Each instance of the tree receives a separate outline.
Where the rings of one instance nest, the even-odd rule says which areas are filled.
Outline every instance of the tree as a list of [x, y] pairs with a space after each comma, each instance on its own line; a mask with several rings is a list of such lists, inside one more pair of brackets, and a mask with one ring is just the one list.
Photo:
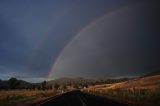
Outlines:
[[30, 88], [30, 89], [35, 90], [36, 88], [37, 87], [33, 84]]
[[54, 85], [54, 89], [56, 89], [56, 90], [60, 87], [57, 83]]
[[52, 90], [52, 86], [48, 86], [47, 89], [48, 90]]
[[40, 90], [41, 90], [41, 86], [37, 86], [37, 89]]
[[9, 81], [9, 88], [12, 89], [17, 89], [19, 87], [20, 83], [16, 78], [10, 78]]
[[66, 85], [63, 85], [62, 88], [64, 90], [68, 89], [67, 88]]
[[79, 88], [77, 84], [75, 84], [74, 83], [73, 88], [78, 89]]
[[45, 90], [46, 88], [47, 83], [48, 82], [44, 81], [42, 83], [42, 90]]

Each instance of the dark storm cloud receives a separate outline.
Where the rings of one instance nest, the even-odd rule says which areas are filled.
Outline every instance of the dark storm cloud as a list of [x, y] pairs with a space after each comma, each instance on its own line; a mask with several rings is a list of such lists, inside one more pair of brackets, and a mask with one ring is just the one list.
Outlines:
[[[17, 0], [11, 1], [1, 0], [0, 3], [0, 78], [4, 79], [13, 76], [20, 76], [21, 79], [36, 77], [34, 78], [44, 79], [47, 75], [53, 64], [63, 49], [80, 30], [94, 20], [122, 7], [131, 5], [138, 4], [139, 1], [131, 0], [128, 1], [124, 0], [103, 0], [99, 1], [95, 0], [83, 0], [85, 1], [77, 0], [53, 0], [40, 0], [34, 1], [30, 0], [26, 1], [22, 0]], [[97, 68], [91, 66], [98, 63], [95, 61], [101, 61], [103, 67], [106, 67], [106, 64], [111, 64], [110, 62], [106, 61], [108, 50], [111, 50], [109, 54], [115, 54], [110, 57], [109, 61], [113, 61], [113, 63], [120, 67], [118, 63], [114, 63], [114, 61], [123, 55], [123, 51], [117, 55], [113, 52], [121, 49], [116, 47], [116, 43], [112, 44], [108, 49], [105, 49], [107, 43], [104, 41], [109, 38], [103, 35], [110, 33], [104, 31], [108, 20], [103, 20], [105, 25], [102, 25], [102, 31], [98, 32], [100, 28], [94, 27], [95, 29], [93, 36], [93, 43], [87, 43], [87, 37], [82, 37], [82, 42], [85, 38], [86, 40], [85, 48], [82, 47], [75, 53], [73, 55], [77, 56], [78, 60], [73, 64], [85, 69], [89, 69], [93, 70], [93, 75], [97, 76], [98, 71], [94, 71], [100, 66], [96, 64]], [[134, 11], [135, 18], [139, 16], [142, 18], [136, 18], [133, 23], [129, 22], [128, 27], [130, 27], [134, 25], [140, 29], [141, 29], [141, 24], [145, 24], [142, 32], [136, 32], [138, 36], [132, 37], [136, 40], [141, 40], [137, 42], [143, 42], [144, 42], [142, 47], [139, 48], [141, 52], [136, 53], [142, 55], [145, 50], [148, 54], [143, 55], [146, 56], [154, 56], [149, 58], [152, 61], [156, 61], [157, 57], [159, 53], [159, 46], [153, 46], [158, 44], [158, 38], [154, 35], [157, 35], [157, 27], [159, 19], [154, 12], [160, 12], [156, 9], [149, 9], [154, 7], [158, 9], [158, 6], [151, 6], [159, 3], [155, 1], [145, 1], [145, 5], [150, 7], [144, 9], [142, 8], [141, 12], [135, 13], [140, 10]], [[84, 71], [70, 71], [64, 70], [65, 68], [62, 63], [63, 69], [59, 73], [63, 72], [63, 76], [70, 74], [73, 74], [70, 76], [75, 76], [78, 74], [84, 76]], [[152, 32], [153, 37], [147, 36], [147, 40], [143, 40], [144, 35], [144, 30], [148, 30], [147, 34], [151, 34]], [[65, 53], [67, 57], [71, 55], [68, 54], [75, 50], [70, 49], [70, 52]], [[129, 61], [126, 66], [128, 67], [134, 63]], [[128, 53], [128, 58], [132, 57], [132, 53]], [[88, 40], [92, 39], [91, 35], [88, 35]], [[136, 48], [139, 43], [137, 43], [132, 46]], [[72, 63], [71, 59], [70, 60], [66, 59], [64, 61], [71, 61], [71, 62], [67, 67]], [[153, 62], [156, 67], [159, 62]], [[151, 45], [144, 46], [148, 43], [148, 39]], [[80, 38], [77, 43], [82, 44]], [[131, 49], [122, 49], [127, 52]], [[80, 53], [78, 53], [83, 51], [89, 54]], [[90, 50], [96, 54], [90, 54]], [[134, 15], [131, 13], [129, 19]], [[120, 19], [117, 16], [114, 20]], [[89, 48], [89, 50], [85, 51], [83, 50]], [[127, 15], [124, 20], [128, 19]], [[137, 23], [136, 19], [140, 19]], [[125, 35], [122, 39], [126, 39]], [[117, 38], [117, 42], [119, 42], [119, 38]], [[91, 71], [87, 71], [87, 73], [91, 73]], [[109, 39], [114, 39], [114, 36]], [[86, 63], [85, 65], [80, 64], [82, 63]], [[60, 77], [61, 75], [58, 74], [56, 75]], [[151, 50], [154, 52], [147, 52]], [[141, 10], [141, 7], [137, 8]], [[100, 37], [97, 36], [99, 33]], [[111, 29], [115, 27], [111, 27]], [[119, 29], [115, 29], [116, 31]]]
[[159, 33], [160, 35], [159, 24], [160, 20], [159, 19], [159, 5], [155, 4], [151, 2], [142, 2], [144, 3], [139, 3], [121, 8], [118, 9], [107, 14], [103, 17], [99, 19], [92, 23], [81, 32], [77, 36], [64, 50], [58, 59], [52, 70], [50, 77], [74, 76], [95, 77], [109, 77], [130, 76], [141, 75], [152, 71], [160, 69], [160, 54], [159, 56], [160, 50], [160, 44], [159, 39], [160, 41]]

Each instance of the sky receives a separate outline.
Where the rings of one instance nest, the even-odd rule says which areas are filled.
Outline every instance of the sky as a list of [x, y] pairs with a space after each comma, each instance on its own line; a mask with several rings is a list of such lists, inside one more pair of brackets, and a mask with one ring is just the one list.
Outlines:
[[160, 37], [160, 2], [157, 0], [16, 0], [12, 1], [6, 0], [1, 0], [0, 3], [0, 79], [7, 79], [11, 77], [15, 77], [19, 79], [23, 79], [28, 81], [35, 82], [42, 80], [59, 78], [64, 77], [82, 77], [89, 78], [110, 77], [133, 76], [142, 75], [160, 69], [160, 41], [159, 43]]

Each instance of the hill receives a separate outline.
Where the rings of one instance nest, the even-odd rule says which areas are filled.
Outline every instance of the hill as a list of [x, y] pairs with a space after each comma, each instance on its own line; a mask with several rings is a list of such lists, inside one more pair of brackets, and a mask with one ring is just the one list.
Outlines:
[[90, 88], [90, 89], [101, 90], [117, 89], [129, 90], [130, 89], [139, 89], [139, 90], [143, 89], [147, 89], [153, 91], [157, 91], [155, 92], [159, 91], [160, 87], [160, 76], [159, 71], [157, 71], [146, 75], [142, 77], [140, 77], [126, 81], [112, 84], [108, 84], [96, 85], [95, 86]]
[[150, 73], [143, 76], [142, 77], [154, 76], [155, 75], [160, 75], [160, 70], [156, 70], [158, 71], [154, 71]]
[[[21, 80], [17, 80], [17, 81], [19, 84], [19, 86], [17, 87], [22, 88], [28, 88], [32, 86], [33, 84], [34, 83], [30, 83], [26, 81]], [[9, 88], [9, 80], [1, 80], [0, 83], [0, 88], [3, 89]]]
[[95, 82], [95, 80], [90, 79], [86, 79], [82, 78], [78, 77], [80, 78], [61, 78], [53, 80], [47, 82], [48, 85], [53, 85], [57, 83], [60, 85], [74, 84], [78, 84], [86, 82], [87, 83], [91, 82]]

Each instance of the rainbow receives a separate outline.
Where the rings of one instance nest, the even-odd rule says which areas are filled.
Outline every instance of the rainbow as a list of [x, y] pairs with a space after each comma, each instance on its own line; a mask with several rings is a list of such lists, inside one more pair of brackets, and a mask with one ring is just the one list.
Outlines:
[[50, 70], [49, 71], [47, 78], [49, 79], [53, 77], [54, 73], [54, 68], [57, 66], [58, 62], [62, 56], [62, 55], [64, 52], [65, 51], [71, 46], [69, 45], [73, 45], [71, 44], [82, 35], [84, 34], [81, 34], [90, 29], [98, 23], [105, 19], [110, 18], [116, 15], [117, 14], [127, 10], [132, 6], [126, 6], [121, 8], [120, 8], [116, 10], [110, 12], [106, 14], [105, 15], [98, 18], [94, 20], [87, 25], [78, 32], [70, 41], [62, 50], [57, 58], [54, 62]]

